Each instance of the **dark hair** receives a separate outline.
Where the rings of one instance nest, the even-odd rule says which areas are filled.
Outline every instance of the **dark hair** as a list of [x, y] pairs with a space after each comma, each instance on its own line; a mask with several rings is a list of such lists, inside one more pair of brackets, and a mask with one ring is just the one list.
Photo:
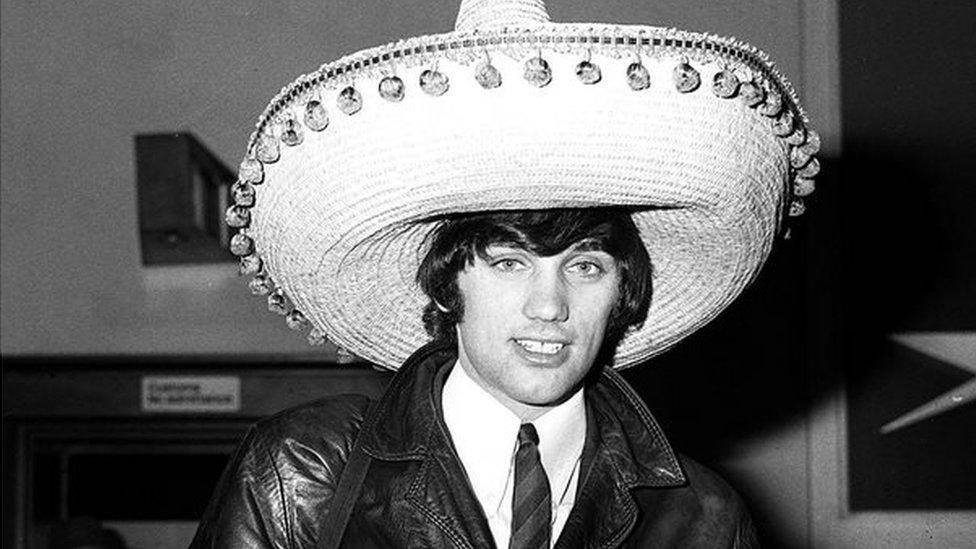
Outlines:
[[619, 300], [611, 310], [603, 346], [614, 348], [629, 327], [642, 325], [646, 317], [652, 294], [650, 258], [628, 211], [616, 208], [589, 208], [584, 209], [561, 209], [463, 214], [444, 218], [428, 237], [430, 248], [417, 269], [416, 281], [430, 299], [423, 313], [424, 328], [435, 340], [452, 341], [456, 339], [455, 326], [463, 317], [463, 302], [457, 283], [458, 273], [475, 262], [475, 255], [487, 260], [486, 248], [499, 243], [513, 244], [542, 257], [555, 255], [582, 241], [591, 242], [592, 248], [606, 252], [616, 260], [620, 271]]

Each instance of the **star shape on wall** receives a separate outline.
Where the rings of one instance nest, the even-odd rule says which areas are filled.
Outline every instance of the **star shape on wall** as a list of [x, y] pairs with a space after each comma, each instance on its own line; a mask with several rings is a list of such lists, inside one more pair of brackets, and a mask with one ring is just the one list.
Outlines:
[[[891, 339], [901, 345], [951, 365], [968, 371], [976, 375], [976, 332], [906, 332], [889, 335]], [[976, 399], [976, 376], [968, 381], [949, 390], [882, 426], [880, 430], [883, 434], [887, 434], [954, 409]]]

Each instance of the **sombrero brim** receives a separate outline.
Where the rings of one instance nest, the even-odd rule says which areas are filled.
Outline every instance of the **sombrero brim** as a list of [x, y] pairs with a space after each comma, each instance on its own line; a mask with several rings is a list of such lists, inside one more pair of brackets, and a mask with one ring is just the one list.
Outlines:
[[[285, 90], [262, 119], [248, 154], [259, 154], [263, 136], [281, 140], [283, 128], [293, 132], [280, 147], [280, 159], [265, 162], [245, 233], [262, 261], [262, 277], [279, 288], [272, 296], [282, 313], [293, 307], [321, 334], [371, 362], [395, 369], [428, 338], [420, 319], [427, 300], [414, 281], [416, 267], [426, 251], [426, 238], [440, 216], [459, 212], [619, 205], [631, 209], [654, 266], [653, 297], [646, 323], [627, 334], [616, 351], [615, 368], [633, 366], [667, 349], [715, 317], [754, 279], [769, 253], [794, 195], [792, 150], [813, 145], [791, 91], [753, 49], [726, 47], [727, 54], [639, 46], [641, 41], [675, 32], [651, 27], [586, 27], [548, 24], [532, 31], [500, 30], [490, 36], [557, 36], [624, 37], [623, 44], [596, 42], [555, 47], [491, 41], [487, 35], [454, 33], [416, 40], [434, 51], [384, 63], [384, 56], [416, 47], [407, 42], [365, 51], [331, 65]], [[776, 112], [734, 96], [719, 97], [710, 89], [715, 75], [726, 70], [782, 100]], [[525, 59], [541, 55], [551, 68], [551, 81], [540, 87], [524, 78]], [[309, 101], [319, 101], [329, 109], [328, 126], [318, 131], [299, 124]], [[678, 91], [674, 83], [676, 64], [686, 62], [701, 78], [699, 89]], [[449, 87], [436, 96], [420, 88], [421, 73], [430, 70], [446, 76]], [[346, 115], [334, 101], [350, 85], [360, 94], [360, 110]], [[393, 102], [377, 93], [380, 80], [393, 74], [406, 85]], [[502, 85], [486, 89], [472, 74], [487, 62], [497, 69]], [[625, 75], [635, 61], [647, 68], [651, 86], [635, 90]], [[576, 74], [583, 59], [601, 71], [598, 81], [586, 83]], [[437, 44], [462, 44], [449, 56]], [[336, 74], [336, 67], [352, 67], [358, 61], [361, 68]], [[364, 69], [362, 60], [379, 60]], [[781, 127], [789, 116], [789, 132]]]

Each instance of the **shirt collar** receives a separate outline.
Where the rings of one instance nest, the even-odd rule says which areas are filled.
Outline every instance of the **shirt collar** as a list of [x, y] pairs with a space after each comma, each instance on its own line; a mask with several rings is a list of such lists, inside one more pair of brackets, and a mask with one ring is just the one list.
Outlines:
[[[484, 504], [489, 514], [501, 504], [508, 480], [521, 420], [512, 412], [479, 385], [456, 363], [444, 384], [442, 398], [444, 420], [476, 497]], [[554, 491], [560, 490], [567, 485], [584, 445], [586, 429], [585, 408], [582, 388], [569, 398], [533, 421], [539, 436], [540, 457]], [[552, 493], [554, 500], [563, 494]]]

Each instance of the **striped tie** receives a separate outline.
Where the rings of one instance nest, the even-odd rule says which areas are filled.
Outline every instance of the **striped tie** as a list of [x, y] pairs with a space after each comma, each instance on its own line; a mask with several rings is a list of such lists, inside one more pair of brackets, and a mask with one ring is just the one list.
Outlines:
[[548, 479], [539, 456], [537, 431], [531, 423], [522, 424], [518, 436], [518, 447], [515, 460], [515, 484], [512, 503], [512, 525], [509, 549], [548, 549], [551, 535], [551, 497]]

